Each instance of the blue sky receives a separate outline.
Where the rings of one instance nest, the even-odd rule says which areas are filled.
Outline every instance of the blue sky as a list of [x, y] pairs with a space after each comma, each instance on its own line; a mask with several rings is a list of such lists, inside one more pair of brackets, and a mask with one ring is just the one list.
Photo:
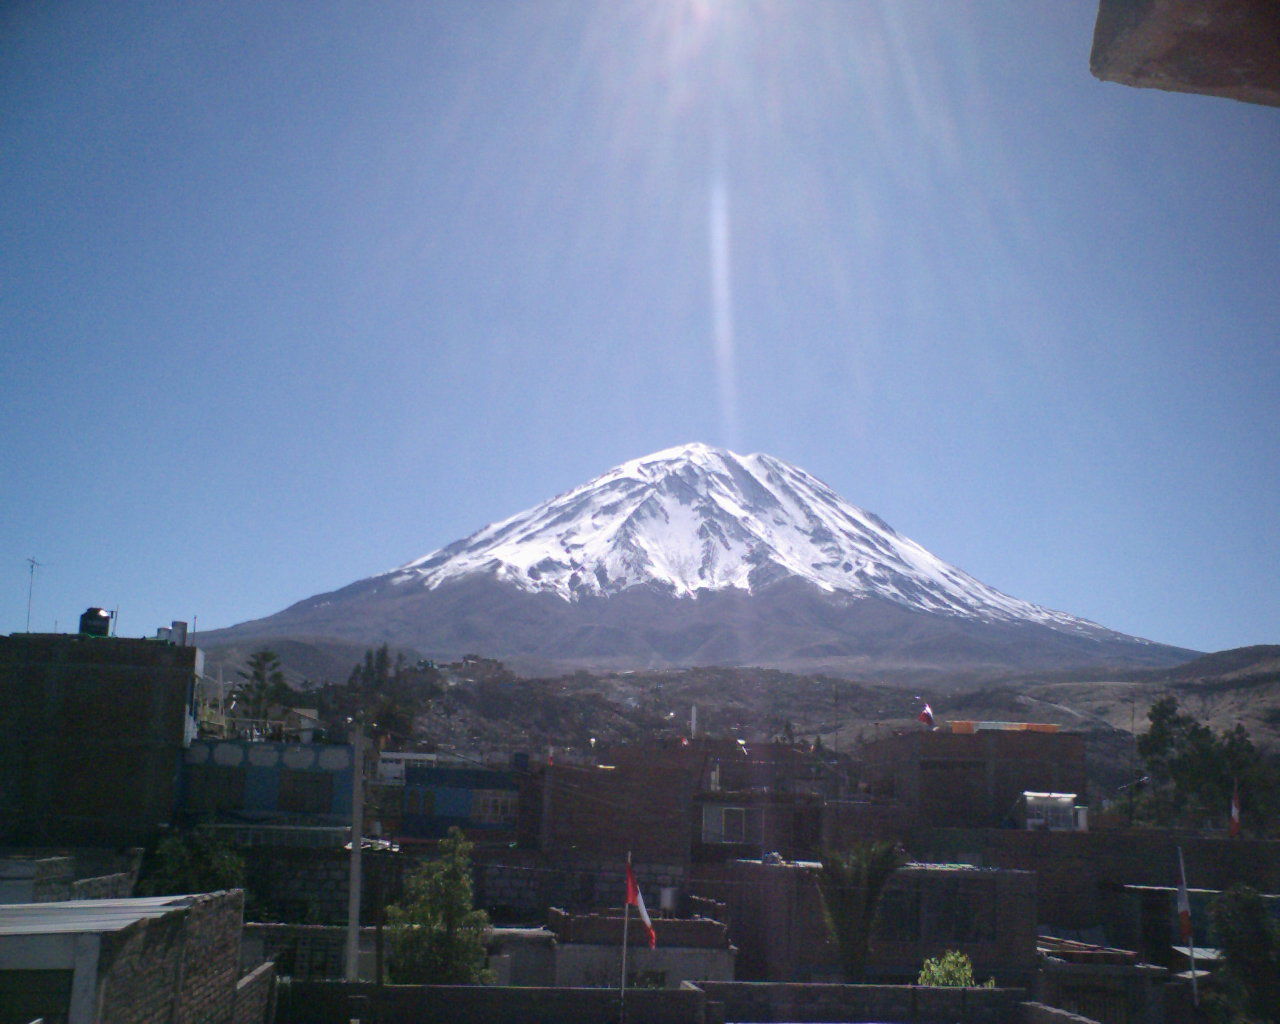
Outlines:
[[29, 556], [38, 559], [31, 628], [68, 628], [87, 604], [120, 606], [120, 633], [144, 636], [175, 617], [228, 626], [407, 561], [646, 452], [693, 440], [776, 455], [803, 467], [935, 553], [1005, 592], [1155, 640], [1206, 650], [1279, 640], [1280, 344], [1279, 110], [1101, 83], [1087, 72], [1095, 4], [1053, 0], [982, 4], [613, 0], [599, 3], [7, 4], [0, 13], [0, 437], [0, 632], [26, 627]]

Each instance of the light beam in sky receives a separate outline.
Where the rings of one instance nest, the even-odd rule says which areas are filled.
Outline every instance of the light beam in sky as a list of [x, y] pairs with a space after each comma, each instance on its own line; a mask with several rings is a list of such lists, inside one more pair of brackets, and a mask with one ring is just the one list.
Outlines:
[[717, 171], [712, 178], [709, 196], [709, 228], [711, 305], [713, 333], [713, 349], [719, 402], [720, 426], [725, 444], [731, 448], [737, 444], [737, 412], [730, 256], [730, 222], [728, 190], [723, 173]]

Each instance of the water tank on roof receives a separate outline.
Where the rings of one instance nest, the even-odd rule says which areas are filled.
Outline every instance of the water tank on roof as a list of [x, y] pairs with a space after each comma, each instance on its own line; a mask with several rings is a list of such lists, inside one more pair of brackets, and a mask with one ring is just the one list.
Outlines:
[[110, 628], [110, 613], [105, 609], [98, 607], [90, 607], [80, 616], [80, 634], [98, 637], [108, 637]]

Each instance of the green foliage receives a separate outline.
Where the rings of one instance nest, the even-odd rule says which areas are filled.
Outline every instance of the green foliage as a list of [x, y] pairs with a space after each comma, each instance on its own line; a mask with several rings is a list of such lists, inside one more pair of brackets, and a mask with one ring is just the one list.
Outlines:
[[1151, 783], [1139, 808], [1140, 817], [1155, 824], [1199, 827], [1209, 824], [1225, 827], [1233, 789], [1239, 784], [1245, 828], [1253, 831], [1261, 821], [1272, 821], [1280, 793], [1274, 761], [1263, 757], [1253, 744], [1246, 729], [1239, 724], [1218, 734], [1180, 709], [1176, 698], [1170, 695], [1156, 702], [1148, 711], [1149, 730], [1138, 737], [1137, 746]]
[[889, 879], [905, 861], [905, 854], [895, 843], [887, 842], [859, 843], [846, 852], [828, 852], [824, 854], [818, 880], [826, 922], [837, 943], [842, 972], [847, 982], [859, 982], [864, 974], [871, 932], [877, 918], [881, 894]]
[[[940, 958], [926, 958], [916, 983], [922, 986], [945, 987], [976, 987], [972, 964], [968, 955], [957, 950], [947, 950]], [[993, 977], [980, 987], [995, 987], [995, 982]]]
[[245, 860], [213, 830], [205, 825], [188, 831], [172, 833], [163, 837], [146, 860], [138, 886], [139, 894], [144, 896], [189, 894], [243, 888], [245, 883]]
[[249, 656], [248, 671], [238, 671], [243, 682], [233, 691], [232, 697], [243, 706], [246, 718], [267, 719], [271, 704], [288, 704], [293, 694], [286, 682], [278, 656], [271, 650], [264, 648]]
[[1222, 986], [1214, 1008], [1216, 1017], [1222, 1021], [1280, 1022], [1280, 929], [1260, 895], [1248, 886], [1238, 885], [1221, 893], [1210, 908], [1215, 939], [1223, 951], [1224, 964], [1217, 974]]
[[410, 665], [401, 651], [393, 657], [385, 644], [380, 647], [367, 649], [362, 662], [353, 667], [344, 686], [329, 685], [317, 692], [315, 699], [323, 717], [330, 721], [339, 722], [345, 718], [358, 716], [368, 725], [375, 739], [386, 737], [398, 745], [414, 739], [416, 717], [421, 714], [442, 694], [441, 675], [432, 663], [425, 661]]
[[470, 867], [471, 844], [455, 826], [440, 844], [438, 857], [425, 863], [406, 879], [404, 901], [388, 908], [389, 936], [388, 979], [395, 984], [482, 984], [491, 979], [485, 968], [485, 940], [489, 923], [485, 912], [474, 909]]

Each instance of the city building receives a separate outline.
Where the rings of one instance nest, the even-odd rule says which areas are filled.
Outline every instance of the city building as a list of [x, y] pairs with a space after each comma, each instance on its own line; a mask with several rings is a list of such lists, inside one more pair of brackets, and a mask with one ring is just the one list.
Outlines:
[[120, 638], [101, 635], [99, 609], [90, 609], [86, 626], [96, 632], [76, 634], [15, 634], [0, 638], [0, 811], [0, 843], [28, 846], [67, 844], [120, 846], [143, 842], [174, 820], [179, 797], [179, 777], [183, 751], [195, 733], [195, 687], [203, 665], [199, 649], [169, 640]]
[[926, 827], [1017, 827], [1024, 792], [1082, 795], [1087, 792], [1083, 734], [1060, 731], [1057, 726], [1027, 723], [949, 722], [934, 730], [910, 729], [867, 742], [861, 749], [864, 777], [872, 798], [898, 801], [906, 807], [919, 825]]

